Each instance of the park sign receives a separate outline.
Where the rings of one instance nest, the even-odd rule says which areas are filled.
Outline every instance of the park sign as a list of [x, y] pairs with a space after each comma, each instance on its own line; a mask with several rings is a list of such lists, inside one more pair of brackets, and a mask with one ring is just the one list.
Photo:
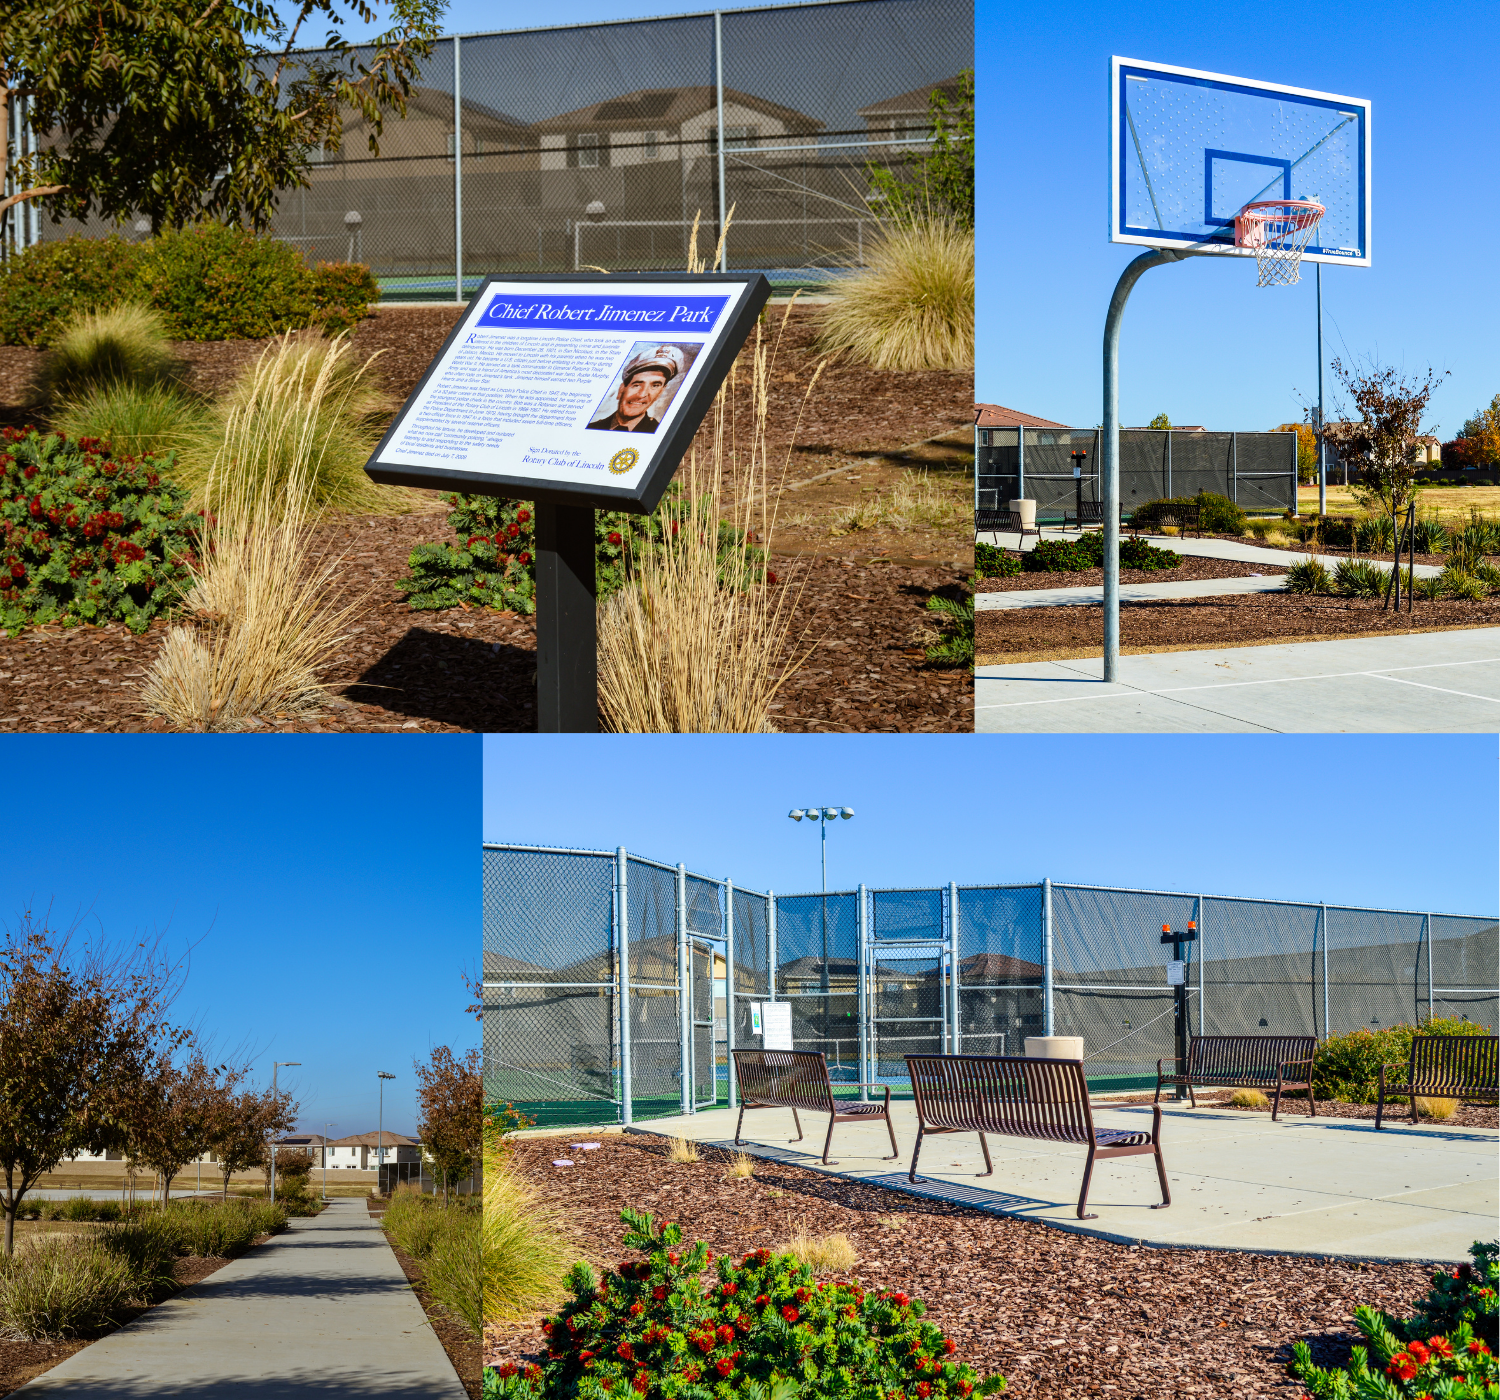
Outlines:
[[365, 470], [377, 482], [499, 496], [547, 504], [647, 513], [656, 507], [770, 294], [770, 284], [759, 274], [645, 274], [493, 277], [485, 280], [373, 453]]

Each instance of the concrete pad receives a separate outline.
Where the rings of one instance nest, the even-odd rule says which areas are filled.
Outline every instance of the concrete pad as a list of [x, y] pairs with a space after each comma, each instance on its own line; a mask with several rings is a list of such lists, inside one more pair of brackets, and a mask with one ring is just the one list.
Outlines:
[[976, 668], [975, 728], [985, 732], [1500, 732], [1500, 627], [1454, 631], [1122, 656], [1119, 683], [1103, 684], [1101, 657]]
[[467, 1396], [380, 1229], [361, 1200], [334, 1202], [317, 1218], [293, 1220], [288, 1232], [252, 1251], [127, 1326], [82, 1350], [21, 1388], [34, 1394], [94, 1400], [141, 1400], [149, 1396], [192, 1397], [196, 1400], [286, 1400], [334, 1394], [400, 1400], [467, 1400]]
[[[1252, 576], [1238, 578], [1213, 578], [1121, 585], [1121, 602], [1138, 602], [1165, 599], [1285, 591], [1285, 576]], [[1031, 590], [1010, 590], [975, 594], [975, 610], [1006, 610], [1054, 606], [1087, 606], [1101, 603], [1103, 589], [1101, 585]]]
[[[893, 1163], [883, 1124], [837, 1124], [827, 1168], [819, 1161], [827, 1119], [804, 1112], [802, 1142], [790, 1145], [791, 1113], [781, 1109], [746, 1113], [744, 1152], [903, 1192], [954, 1201], [974, 1208], [1128, 1242], [1369, 1258], [1462, 1261], [1472, 1240], [1493, 1236], [1497, 1204], [1496, 1174], [1500, 1137], [1494, 1130], [1421, 1127], [1375, 1132], [1372, 1121], [1240, 1114], [1163, 1106], [1162, 1143], [1174, 1205], [1163, 1210], [1151, 1155], [1096, 1161], [1088, 1206], [1096, 1221], [1078, 1222], [1076, 1204], [1086, 1152], [1081, 1147], [990, 1135], [994, 1175], [985, 1177], [977, 1134], [927, 1137], [922, 1146], [917, 1185], [906, 1182], [917, 1125], [911, 1101], [892, 1103], [900, 1157]], [[729, 1109], [653, 1121], [628, 1129], [715, 1144], [732, 1151], [736, 1114]], [[1094, 1104], [1095, 1127], [1137, 1129], [1150, 1123], [1150, 1107]]]

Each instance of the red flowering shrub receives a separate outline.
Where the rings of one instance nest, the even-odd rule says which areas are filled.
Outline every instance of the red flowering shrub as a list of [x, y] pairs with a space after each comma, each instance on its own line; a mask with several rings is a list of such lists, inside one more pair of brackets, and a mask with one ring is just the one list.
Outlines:
[[738, 1261], [722, 1255], [709, 1273], [710, 1255], [702, 1242], [678, 1252], [682, 1227], [670, 1223], [659, 1227], [651, 1215], [626, 1209], [626, 1245], [643, 1251], [644, 1259], [624, 1262], [599, 1282], [587, 1264], [577, 1264], [568, 1279], [574, 1299], [542, 1325], [548, 1344], [546, 1363], [534, 1374], [503, 1368], [485, 1374], [485, 1400], [598, 1400], [629, 1392], [654, 1400], [732, 1400], [795, 1394], [799, 1400], [919, 1400], [991, 1394], [1005, 1387], [999, 1375], [982, 1381], [970, 1366], [952, 1360], [953, 1344], [923, 1319], [924, 1304], [900, 1294], [869, 1293], [856, 1282], [818, 1284], [796, 1257], [758, 1249]]
[[112, 457], [107, 443], [88, 438], [71, 441], [57, 434], [0, 429], [0, 625], [9, 631], [53, 621], [66, 623], [122, 621], [134, 632], [144, 632], [151, 619], [175, 601], [185, 583], [202, 519], [181, 514], [187, 494], [163, 478], [171, 461]]

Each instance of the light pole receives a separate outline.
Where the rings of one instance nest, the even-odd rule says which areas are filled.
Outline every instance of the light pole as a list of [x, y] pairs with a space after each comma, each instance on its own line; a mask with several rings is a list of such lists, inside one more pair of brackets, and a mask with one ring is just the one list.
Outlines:
[[[323, 1186], [322, 1197], [323, 1201], [327, 1202], [326, 1181], [328, 1146], [328, 1140], [325, 1133], [323, 1137], [323, 1143], [321, 1149]], [[331, 1126], [337, 1126], [337, 1123], [329, 1122], [324, 1124], [325, 1128]]]
[[[275, 1145], [274, 1136], [271, 1146], [270, 1181], [270, 1201], [274, 1204], [276, 1183], [275, 1176]], [[273, 1106], [277, 1098], [277, 1073], [280, 1067], [289, 1067], [300, 1066], [302, 1062], [273, 1062]]]
[[385, 1081], [395, 1079], [394, 1075], [380, 1070], [378, 1074], [380, 1098], [377, 1138], [377, 1196], [382, 1194], [381, 1168], [383, 1164], [383, 1089]]
[[830, 993], [829, 960], [829, 946], [826, 903], [827, 886], [826, 833], [828, 824], [841, 818], [847, 820], [854, 816], [853, 808], [828, 806], [823, 808], [794, 809], [787, 814], [793, 820], [799, 822], [805, 818], [818, 824], [820, 836], [822, 884], [821, 917], [822, 947], [822, 968], [820, 982], [820, 990], [823, 1000], [823, 1037], [826, 1045], [830, 1038], [828, 997]]

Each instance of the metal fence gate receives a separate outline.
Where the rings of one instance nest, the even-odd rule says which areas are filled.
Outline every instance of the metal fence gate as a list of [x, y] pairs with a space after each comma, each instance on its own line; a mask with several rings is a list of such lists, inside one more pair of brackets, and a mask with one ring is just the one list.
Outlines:
[[1199, 938], [1186, 947], [1189, 1030], [1209, 1034], [1299, 1033], [1317, 1036], [1457, 1016], [1492, 1031], [1500, 1024], [1500, 933], [1494, 918], [1051, 883], [847, 891], [777, 896], [629, 854], [484, 845], [484, 1048], [487, 1098], [516, 1104], [545, 1124], [627, 1122], [736, 1104], [730, 1061], [734, 1047], [756, 1047], [756, 1005], [789, 1002], [795, 1048], [824, 1052], [838, 1093], [865, 1095], [871, 1082], [907, 1093], [904, 1056], [909, 1053], [1024, 1053], [1027, 1035], [1081, 1035], [1091, 1085], [1118, 1089], [1154, 1081], [1155, 1060], [1173, 1055], [1173, 1000], [1160, 933], [1196, 922]]

